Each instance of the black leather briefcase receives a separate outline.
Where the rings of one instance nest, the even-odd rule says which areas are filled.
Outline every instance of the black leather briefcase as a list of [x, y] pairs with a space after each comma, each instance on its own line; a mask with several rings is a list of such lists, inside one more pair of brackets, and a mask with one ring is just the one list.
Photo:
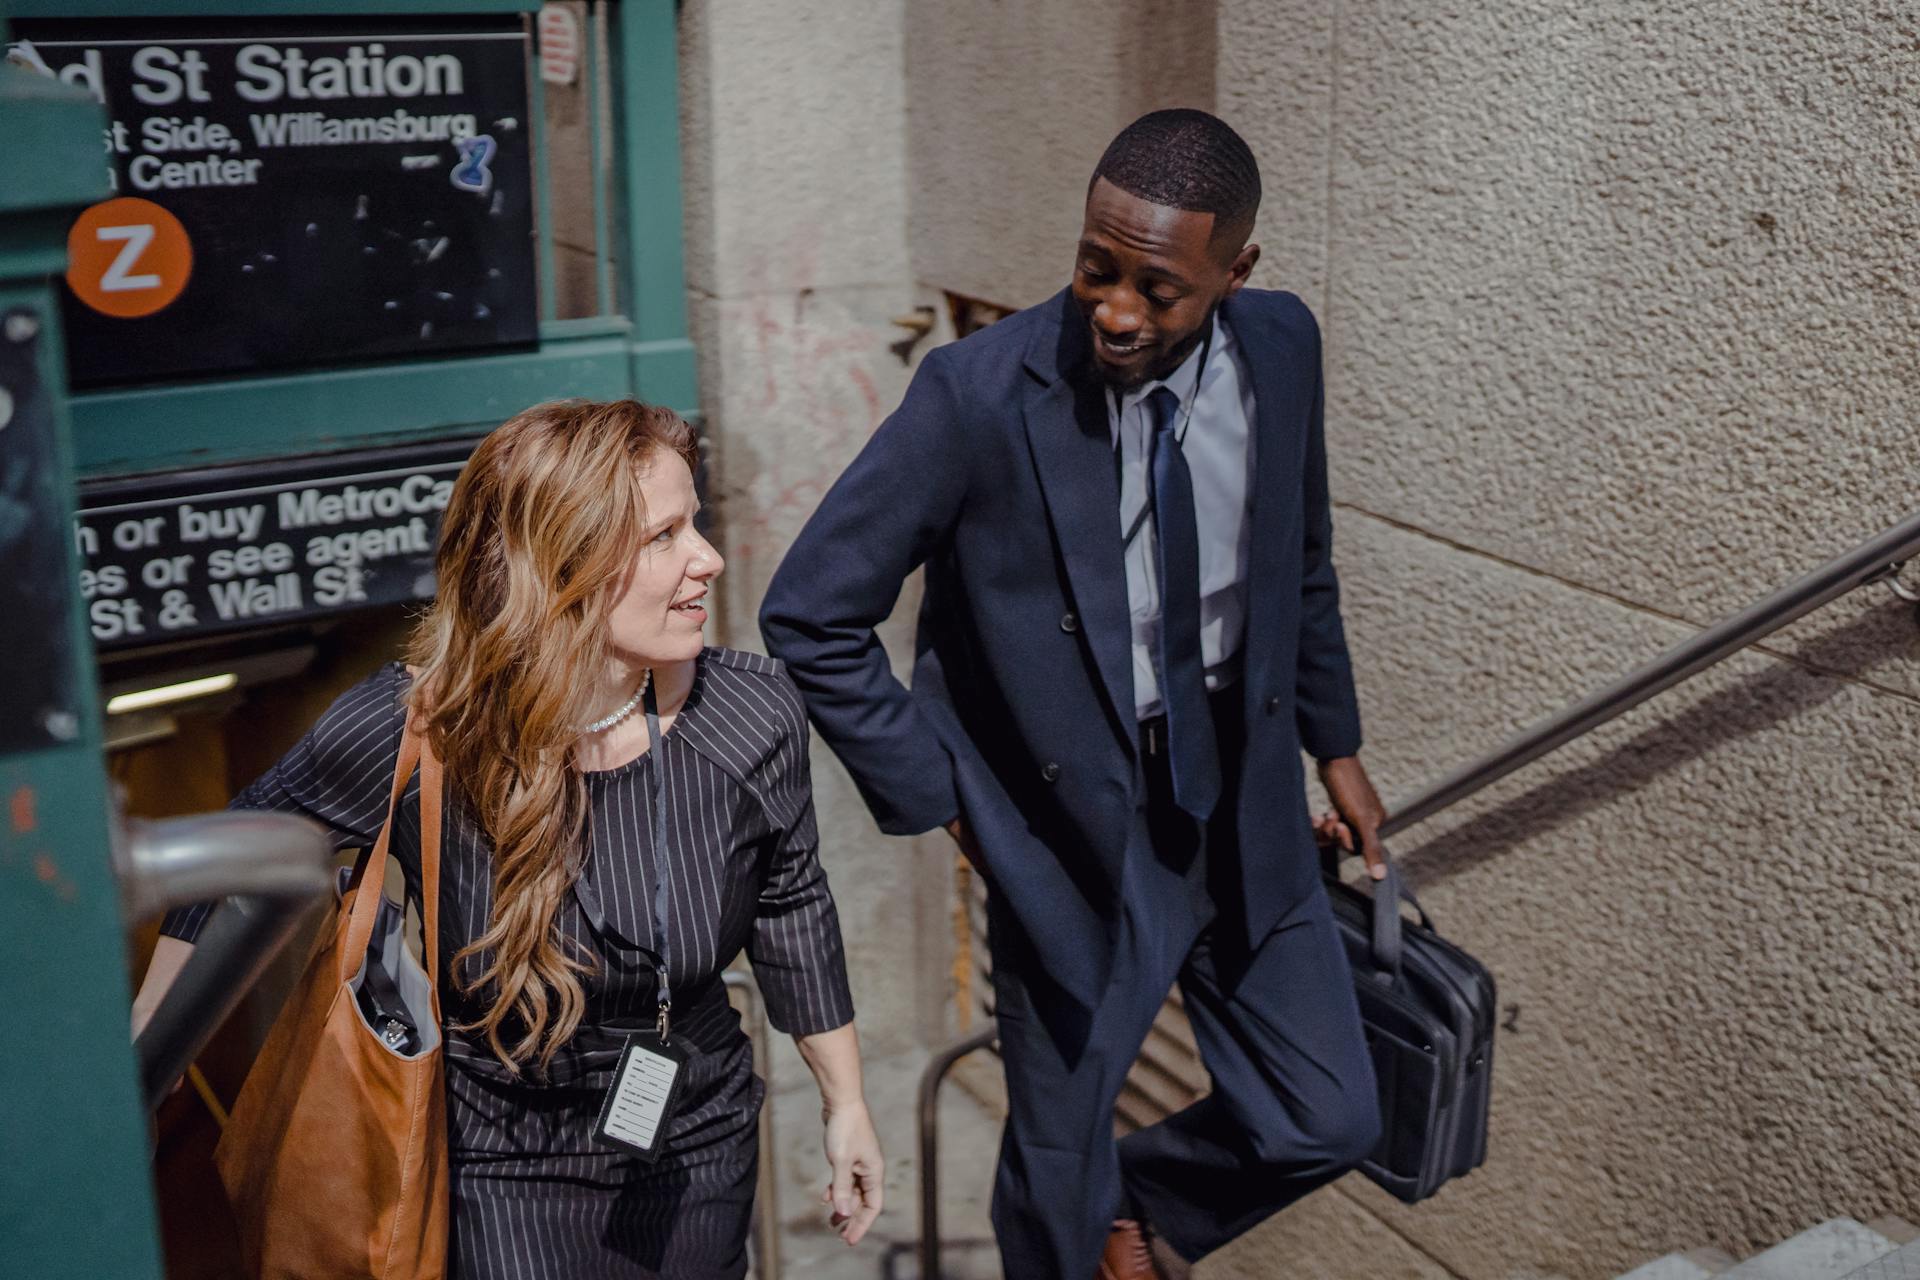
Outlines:
[[[1358, 1168], [1399, 1200], [1413, 1203], [1433, 1194], [1444, 1182], [1479, 1167], [1486, 1155], [1496, 1003], [1494, 981], [1485, 966], [1440, 935], [1390, 863], [1388, 876], [1369, 893], [1328, 875], [1326, 886], [1352, 969], [1381, 1103], [1383, 1131], [1379, 1146]], [[1402, 919], [1402, 900], [1418, 912], [1418, 922]]]

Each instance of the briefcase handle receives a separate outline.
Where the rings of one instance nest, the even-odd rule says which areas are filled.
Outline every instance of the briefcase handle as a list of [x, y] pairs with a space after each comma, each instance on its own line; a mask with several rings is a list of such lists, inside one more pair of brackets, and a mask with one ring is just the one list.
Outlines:
[[[1397, 866], [1383, 847], [1382, 853], [1386, 876], [1378, 881], [1369, 880], [1372, 902], [1370, 944], [1377, 979], [1388, 985], [1399, 978], [1403, 948], [1403, 921], [1399, 907], [1403, 901], [1414, 908], [1419, 926], [1432, 931], [1436, 930], [1432, 920], [1399, 872]], [[1324, 863], [1329, 875], [1337, 880], [1342, 854], [1336, 847], [1326, 855]]]

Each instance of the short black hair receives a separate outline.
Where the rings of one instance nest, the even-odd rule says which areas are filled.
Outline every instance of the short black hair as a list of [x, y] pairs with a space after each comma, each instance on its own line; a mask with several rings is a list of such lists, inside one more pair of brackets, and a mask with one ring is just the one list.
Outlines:
[[1099, 161], [1089, 187], [1102, 178], [1131, 195], [1165, 207], [1215, 215], [1212, 242], [1216, 245], [1231, 236], [1231, 249], [1236, 253], [1251, 233], [1261, 194], [1258, 166], [1253, 153], [1241, 136], [1221, 119], [1200, 109], [1179, 108], [1155, 111], [1137, 119], [1114, 138]]

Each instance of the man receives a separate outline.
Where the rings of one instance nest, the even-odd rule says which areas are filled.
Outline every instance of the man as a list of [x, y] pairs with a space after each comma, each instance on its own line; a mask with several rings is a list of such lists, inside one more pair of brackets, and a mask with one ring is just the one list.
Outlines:
[[[1113, 140], [1090, 183], [1072, 286], [1052, 299], [927, 356], [902, 403], [824, 499], [773, 581], [760, 619], [769, 650], [786, 661], [820, 731], [846, 764], [883, 830], [901, 835], [947, 826], [989, 884], [996, 1005], [1010, 1104], [992, 1210], [1008, 1280], [1171, 1275], [1342, 1171], [1373, 1149], [1379, 1128], [1375, 1088], [1346, 963], [1330, 919], [1305, 801], [1301, 747], [1314, 754], [1336, 809], [1319, 827], [1378, 866], [1381, 805], [1358, 759], [1359, 721], [1330, 555], [1318, 330], [1297, 297], [1243, 288], [1260, 252], [1249, 240], [1260, 191], [1248, 146], [1215, 116], [1183, 109], [1146, 115]], [[1208, 1098], [1115, 1144], [1110, 1115], [1125, 1075], [1176, 978], [1214, 1086]], [[890, 613], [906, 575], [926, 565], [912, 690], [895, 680], [873, 628]]]

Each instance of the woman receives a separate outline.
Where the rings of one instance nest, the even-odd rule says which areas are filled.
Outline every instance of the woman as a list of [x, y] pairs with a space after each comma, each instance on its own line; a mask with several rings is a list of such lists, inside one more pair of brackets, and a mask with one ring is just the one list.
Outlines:
[[[461, 473], [445, 515], [437, 561], [439, 597], [414, 634], [410, 668], [392, 663], [344, 694], [278, 764], [234, 800], [235, 807], [300, 811], [329, 826], [339, 846], [372, 844], [383, 822], [405, 716], [418, 715], [449, 779], [440, 877], [442, 1005], [446, 1030], [453, 1275], [471, 1280], [595, 1277], [740, 1277], [744, 1272], [763, 1087], [720, 978], [744, 946], [774, 1026], [793, 1034], [822, 1091], [835, 1227], [852, 1245], [881, 1210], [882, 1157], [865, 1104], [837, 916], [817, 855], [803, 706], [784, 669], [768, 658], [704, 646], [705, 598], [723, 560], [696, 528], [692, 433], [673, 413], [634, 401], [536, 405], [489, 435]], [[695, 1050], [656, 1162], [607, 1146], [592, 1134], [628, 1034], [655, 1025], [655, 768], [665, 768], [666, 948], [673, 1032]], [[170, 915], [134, 1011], [137, 1025], [158, 1005], [209, 909], [204, 905]], [[418, 897], [418, 777], [400, 806], [392, 847]], [[661, 741], [650, 742], [642, 704], [657, 710]]]

